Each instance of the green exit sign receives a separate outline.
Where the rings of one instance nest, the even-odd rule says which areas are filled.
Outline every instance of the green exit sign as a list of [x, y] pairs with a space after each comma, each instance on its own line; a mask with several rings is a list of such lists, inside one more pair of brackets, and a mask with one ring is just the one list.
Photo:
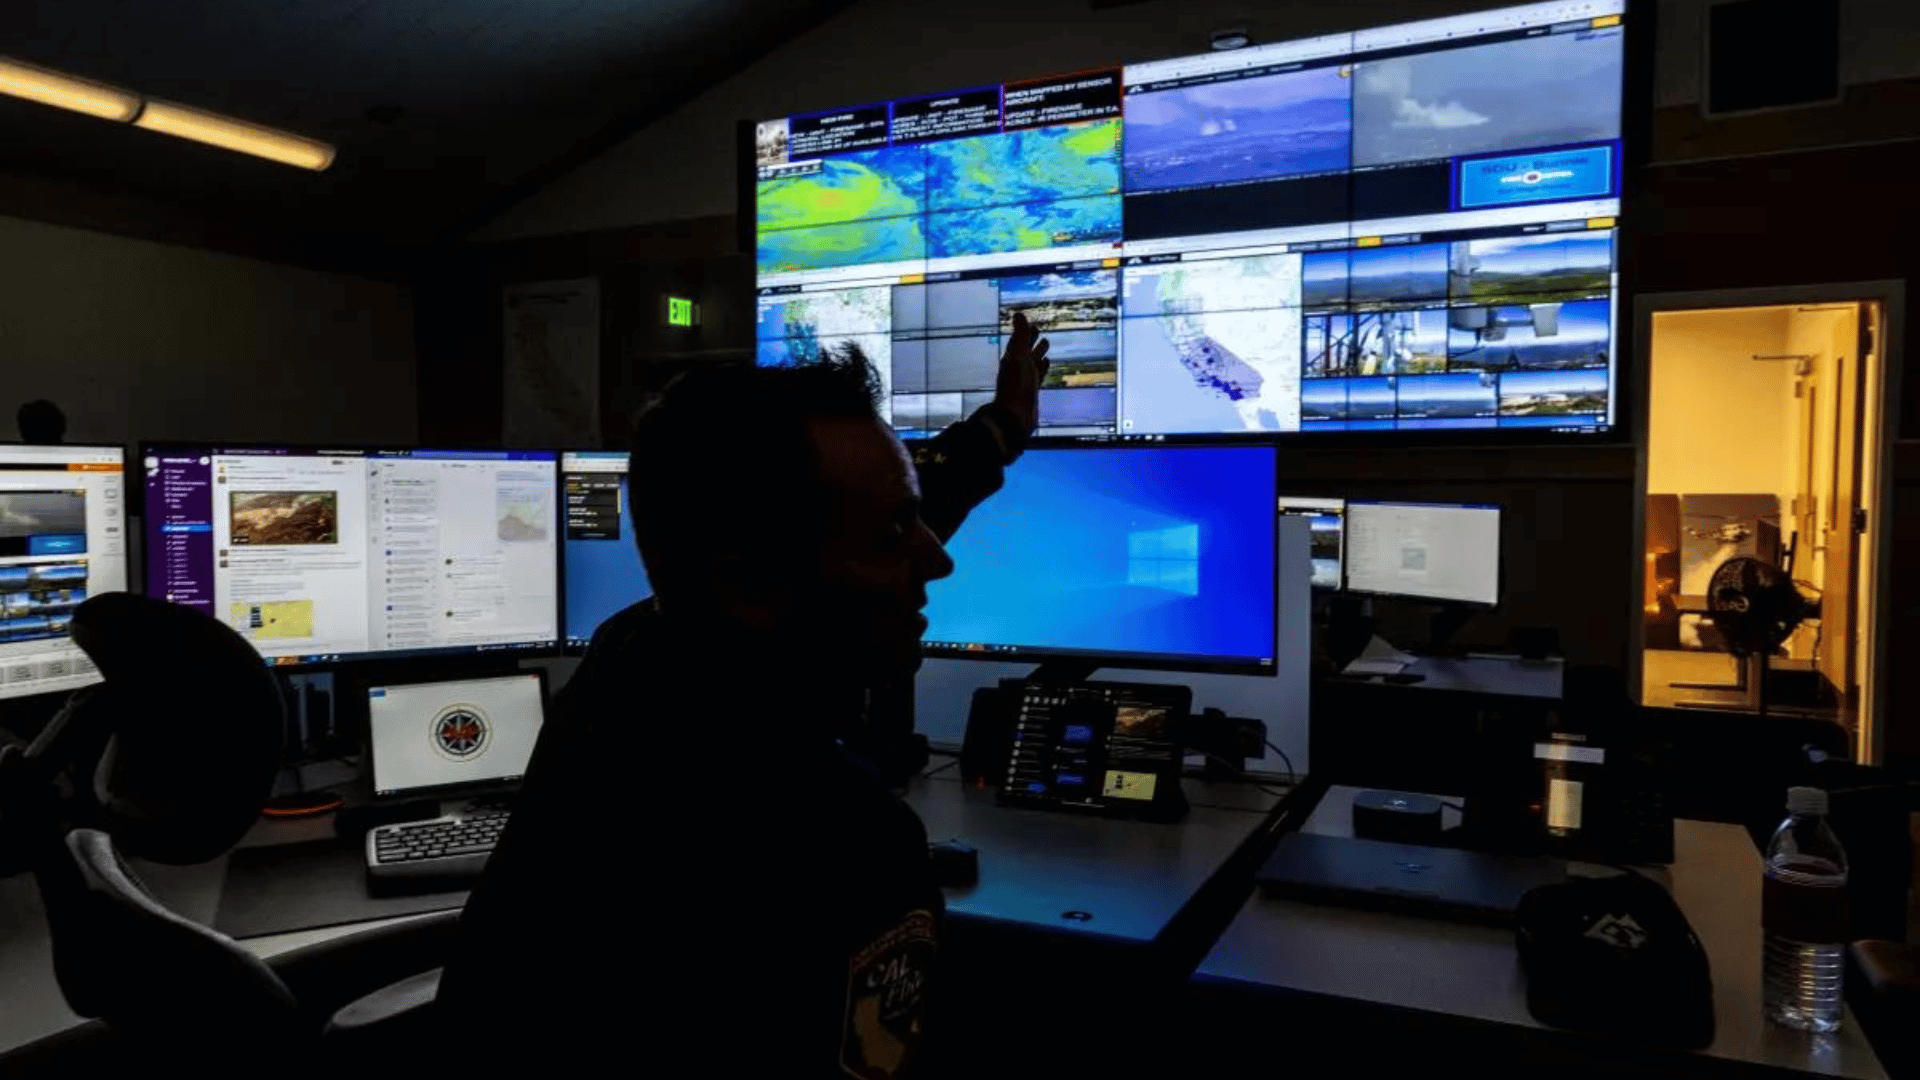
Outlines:
[[668, 296], [667, 301], [667, 321], [670, 326], [689, 327], [696, 325], [698, 309], [694, 301], [688, 298]]

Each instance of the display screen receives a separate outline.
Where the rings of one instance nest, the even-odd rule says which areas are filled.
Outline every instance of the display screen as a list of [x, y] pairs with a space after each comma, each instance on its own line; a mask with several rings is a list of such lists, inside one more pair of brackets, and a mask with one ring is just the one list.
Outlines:
[[1004, 488], [974, 510], [947, 547], [956, 567], [952, 576], [928, 584], [929, 653], [993, 658], [1051, 654], [1110, 658], [1122, 666], [1209, 666], [1271, 673], [1275, 651], [1276, 540], [1274, 447], [1254, 445], [1112, 446], [1032, 448], [1007, 473]]
[[1022, 311], [1048, 335], [1052, 365], [1040, 394], [1040, 425], [1047, 434], [1147, 436], [1519, 428], [1594, 433], [1615, 424], [1616, 234], [1620, 204], [1624, 0], [1561, 0], [1424, 22], [805, 114], [759, 123], [755, 147], [759, 363], [800, 364], [854, 344], [879, 370], [891, 422], [904, 436], [935, 432], [986, 402], [1012, 314]]
[[247, 447], [153, 446], [145, 449], [147, 592], [228, 621], [272, 663], [300, 664], [417, 654], [557, 648], [556, 453], [551, 451], [338, 450]]
[[651, 595], [652, 590], [634, 539], [634, 528], [627, 481], [628, 455], [622, 452], [568, 452], [562, 457], [562, 486], [566, 517], [563, 553], [564, 636], [569, 649], [585, 649], [597, 628], [611, 615]]
[[1495, 506], [1364, 502], [1349, 502], [1346, 517], [1346, 584], [1349, 589], [1378, 594], [1483, 605], [1498, 603], [1500, 579], [1500, 510]]
[[368, 702], [373, 780], [376, 794], [384, 797], [423, 790], [510, 782], [524, 775], [544, 716], [543, 683], [537, 672], [492, 678], [368, 688]]
[[0, 699], [69, 690], [101, 681], [95, 666], [68, 637], [71, 612], [90, 595], [127, 589], [124, 450], [118, 447], [0, 445]]
[[1311, 583], [1314, 588], [1336, 590], [1342, 587], [1344, 576], [1345, 541], [1344, 536], [1345, 501], [1341, 499], [1282, 496], [1278, 502], [1281, 515], [1307, 518], [1309, 528]]

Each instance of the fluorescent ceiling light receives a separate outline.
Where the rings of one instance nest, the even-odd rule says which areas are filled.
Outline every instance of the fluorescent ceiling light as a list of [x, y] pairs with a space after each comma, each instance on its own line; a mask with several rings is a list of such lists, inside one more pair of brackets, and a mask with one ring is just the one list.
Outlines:
[[329, 144], [170, 102], [148, 99], [134, 122], [138, 127], [272, 160], [315, 171], [325, 170], [334, 159], [335, 149]]
[[327, 169], [337, 153], [332, 145], [275, 129], [170, 102], [152, 99], [112, 86], [46, 69], [7, 57], [0, 57], [0, 93], [147, 129], [315, 171]]
[[138, 95], [103, 84], [49, 70], [0, 56], [0, 92], [9, 95], [118, 122], [131, 122], [140, 111], [141, 99]]

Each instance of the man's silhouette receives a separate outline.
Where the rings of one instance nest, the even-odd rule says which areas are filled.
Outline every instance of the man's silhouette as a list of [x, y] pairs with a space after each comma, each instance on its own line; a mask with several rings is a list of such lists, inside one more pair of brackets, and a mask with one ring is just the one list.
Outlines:
[[64, 443], [67, 421], [62, 410], [50, 400], [38, 399], [22, 404], [16, 412], [16, 420], [21, 442], [31, 445], [55, 445]]
[[478, 1026], [458, 1031], [473, 1069], [496, 1071], [567, 1060], [630, 1071], [667, 1070], [747, 1077], [890, 1077], [912, 1060], [935, 967], [943, 909], [920, 821], [837, 736], [853, 728], [873, 687], [898, 684], [919, 666], [927, 583], [952, 572], [942, 541], [995, 489], [1034, 427], [1047, 343], [1017, 317], [992, 403], [909, 453], [877, 413], [877, 378], [857, 349], [843, 348], [818, 366], [697, 370], [681, 377], [635, 422], [628, 478], [637, 541], [656, 594], [604, 622], [541, 735], [508, 827], [462, 917], [460, 949], [446, 970], [436, 1008]]

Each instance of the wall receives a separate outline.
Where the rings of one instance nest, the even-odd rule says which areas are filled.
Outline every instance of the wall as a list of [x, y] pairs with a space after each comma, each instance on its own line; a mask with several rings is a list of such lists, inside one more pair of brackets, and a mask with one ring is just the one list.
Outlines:
[[1776, 494], [1785, 513], [1794, 495], [1790, 467], [1798, 423], [1794, 408], [1792, 364], [1780, 361], [1754, 361], [1751, 356], [1786, 353], [1790, 308], [1763, 308], [1723, 312], [1687, 312], [1655, 315], [1650, 362], [1648, 492], [1656, 494]]
[[5, 397], [0, 399], [0, 436], [14, 438], [12, 410], [22, 401], [45, 396], [68, 412], [70, 442], [136, 443], [141, 440], [210, 438], [239, 441], [411, 441], [417, 430], [412, 303], [409, 287], [0, 216], [0, 355], [4, 355]]

